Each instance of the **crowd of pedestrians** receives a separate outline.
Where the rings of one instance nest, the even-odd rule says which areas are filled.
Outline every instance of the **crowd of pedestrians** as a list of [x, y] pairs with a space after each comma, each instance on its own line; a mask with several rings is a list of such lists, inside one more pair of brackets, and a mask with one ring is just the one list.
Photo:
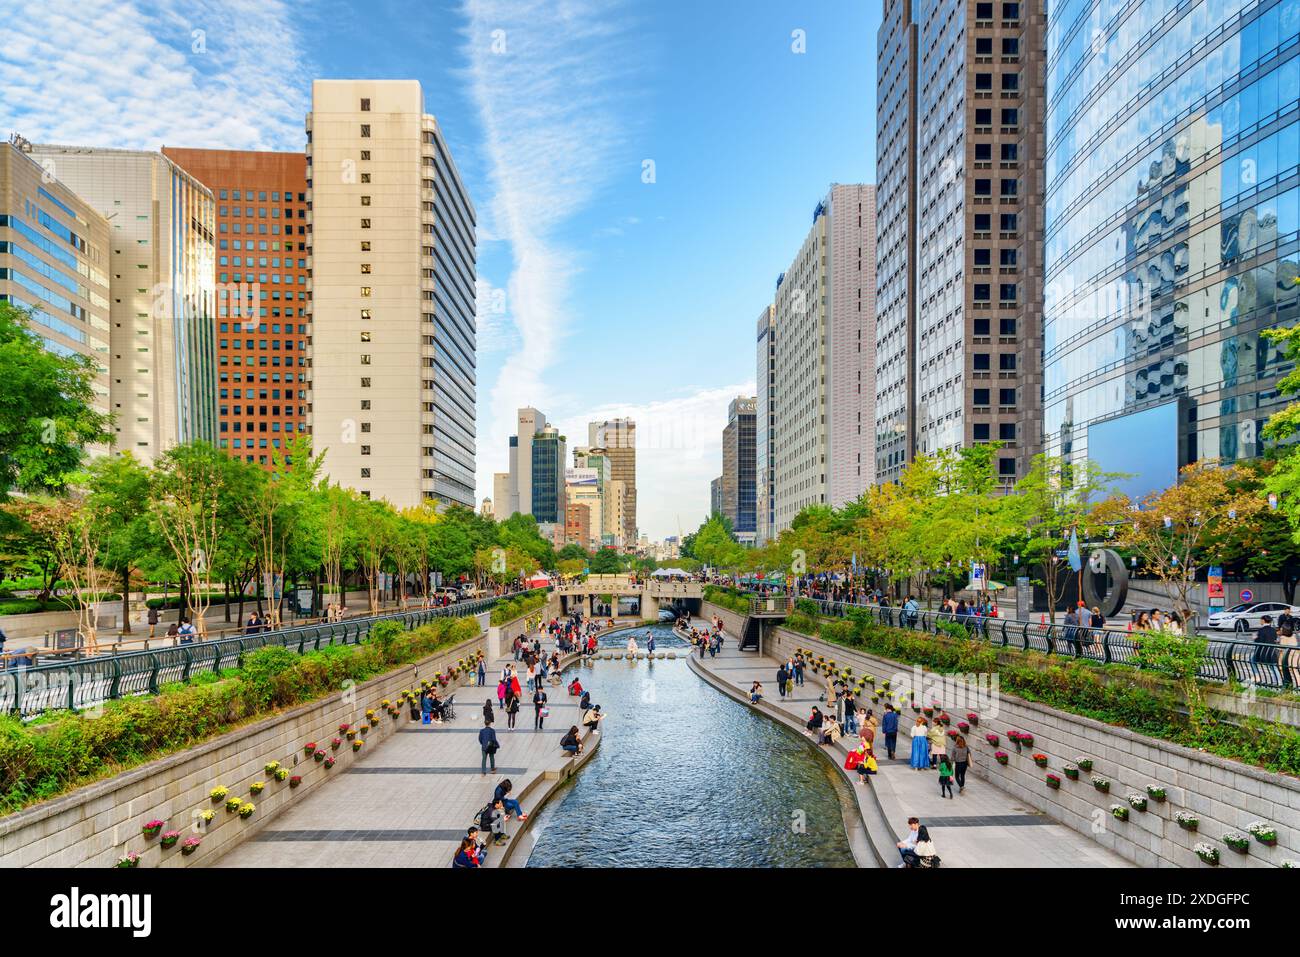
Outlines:
[[[512, 645], [512, 660], [504, 662], [497, 684], [496, 707], [490, 697], [483, 704], [483, 725], [477, 734], [481, 752], [481, 775], [496, 772], [496, 756], [503, 745], [495, 727], [498, 709], [506, 715], [506, 731], [514, 731], [523, 694], [529, 694], [534, 710], [534, 732], [543, 732], [546, 719], [550, 716], [550, 697], [547, 689], [562, 686], [561, 654], [594, 652], [599, 623], [585, 621], [577, 614], [563, 619], [554, 619], [539, 627], [536, 634], [517, 636]], [[512, 797], [513, 784], [507, 777], [496, 786], [492, 800], [480, 811], [453, 855], [453, 868], [482, 868], [490, 847], [508, 841], [505, 825], [513, 815], [521, 821], [528, 819], [517, 798]], [[581, 718], [560, 737], [559, 748], [568, 756], [583, 754], [582, 728], [597, 736], [605, 716], [599, 704], [592, 704], [590, 691], [583, 687], [580, 676], [575, 675], [566, 687], [569, 697], [578, 699]], [[472, 672], [479, 686], [485, 686], [486, 666], [481, 656]], [[547, 654], [543, 647], [544, 636], [554, 640], [555, 647]]]

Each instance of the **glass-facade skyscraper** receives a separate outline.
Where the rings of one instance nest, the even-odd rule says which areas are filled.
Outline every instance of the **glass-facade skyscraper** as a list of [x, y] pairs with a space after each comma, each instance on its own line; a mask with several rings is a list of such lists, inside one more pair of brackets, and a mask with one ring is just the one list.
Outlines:
[[562, 526], [565, 521], [566, 497], [565, 463], [566, 457], [565, 438], [553, 427], [547, 427], [532, 437], [531, 450], [531, 491], [532, 513], [540, 524], [557, 524]]
[[1135, 495], [1172, 482], [1179, 466], [1205, 458], [1231, 462], [1261, 454], [1260, 427], [1280, 403], [1275, 382], [1288, 369], [1281, 352], [1260, 333], [1300, 320], [1297, 241], [1300, 152], [1300, 0], [1142, 0], [1063, 0], [1049, 8], [1046, 131], [1044, 391], [1045, 450], [1135, 475], [1127, 490]]

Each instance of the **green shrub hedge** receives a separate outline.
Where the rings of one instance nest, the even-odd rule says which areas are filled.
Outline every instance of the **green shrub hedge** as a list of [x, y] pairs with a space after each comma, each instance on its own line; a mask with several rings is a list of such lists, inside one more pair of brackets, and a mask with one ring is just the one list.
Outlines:
[[739, 614], [748, 614], [749, 608], [749, 602], [748, 598], [741, 596], [734, 588], [712, 585], [706, 585], [703, 595], [705, 600]]
[[502, 625], [542, 608], [548, 600], [549, 590], [544, 588], [538, 588], [522, 594], [500, 602], [493, 606], [490, 617], [490, 623], [494, 625]]
[[0, 813], [7, 813], [196, 744], [279, 710], [337, 693], [345, 680], [361, 682], [475, 637], [479, 632], [475, 618], [439, 618], [408, 633], [392, 620], [375, 624], [370, 640], [360, 645], [332, 647], [300, 655], [279, 647], [262, 648], [245, 655], [242, 668], [164, 687], [159, 695], [107, 702], [101, 717], [93, 718], [65, 712], [49, 715], [40, 724], [28, 725], [11, 716], [0, 717]]
[[[52, 598], [44, 602], [34, 598], [0, 598], [0, 616], [52, 612], [76, 611], [81, 605], [80, 600], [71, 596]], [[121, 602], [121, 594], [106, 594], [100, 597], [102, 602]]]

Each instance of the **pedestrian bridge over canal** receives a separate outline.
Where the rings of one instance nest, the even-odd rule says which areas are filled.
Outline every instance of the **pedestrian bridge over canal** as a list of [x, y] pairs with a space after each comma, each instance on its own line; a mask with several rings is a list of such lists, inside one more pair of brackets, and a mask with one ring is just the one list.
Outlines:
[[661, 611], [670, 611], [676, 614], [701, 614], [704, 585], [700, 582], [645, 579], [633, 580], [629, 575], [590, 575], [586, 580], [560, 585], [552, 590], [546, 612], [548, 618], [580, 612], [584, 617], [630, 620], [657, 620]]

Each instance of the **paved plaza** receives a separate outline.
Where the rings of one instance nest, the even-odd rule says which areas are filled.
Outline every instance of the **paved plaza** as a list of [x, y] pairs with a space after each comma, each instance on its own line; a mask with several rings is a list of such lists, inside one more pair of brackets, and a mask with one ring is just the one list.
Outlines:
[[[576, 763], [559, 748], [560, 737], [579, 719], [577, 703], [569, 700], [563, 687], [547, 687], [551, 710], [543, 732], [534, 731], [532, 703], [521, 705], [516, 730], [509, 730], [495, 695], [495, 677], [507, 659], [502, 658], [489, 671], [490, 688], [462, 687], [455, 692], [456, 721], [446, 724], [408, 724], [340, 775], [282, 814], [257, 835], [225, 855], [214, 867], [448, 867], [462, 837], [503, 777], [512, 779], [513, 793], [529, 814]], [[477, 734], [482, 725], [482, 703], [491, 696], [500, 746], [496, 772], [483, 775]], [[486, 866], [495, 867], [501, 862], [504, 848], [492, 848]], [[507, 833], [517, 835], [521, 823], [513, 819], [507, 823]], [[585, 758], [599, 740], [587, 737]]]

